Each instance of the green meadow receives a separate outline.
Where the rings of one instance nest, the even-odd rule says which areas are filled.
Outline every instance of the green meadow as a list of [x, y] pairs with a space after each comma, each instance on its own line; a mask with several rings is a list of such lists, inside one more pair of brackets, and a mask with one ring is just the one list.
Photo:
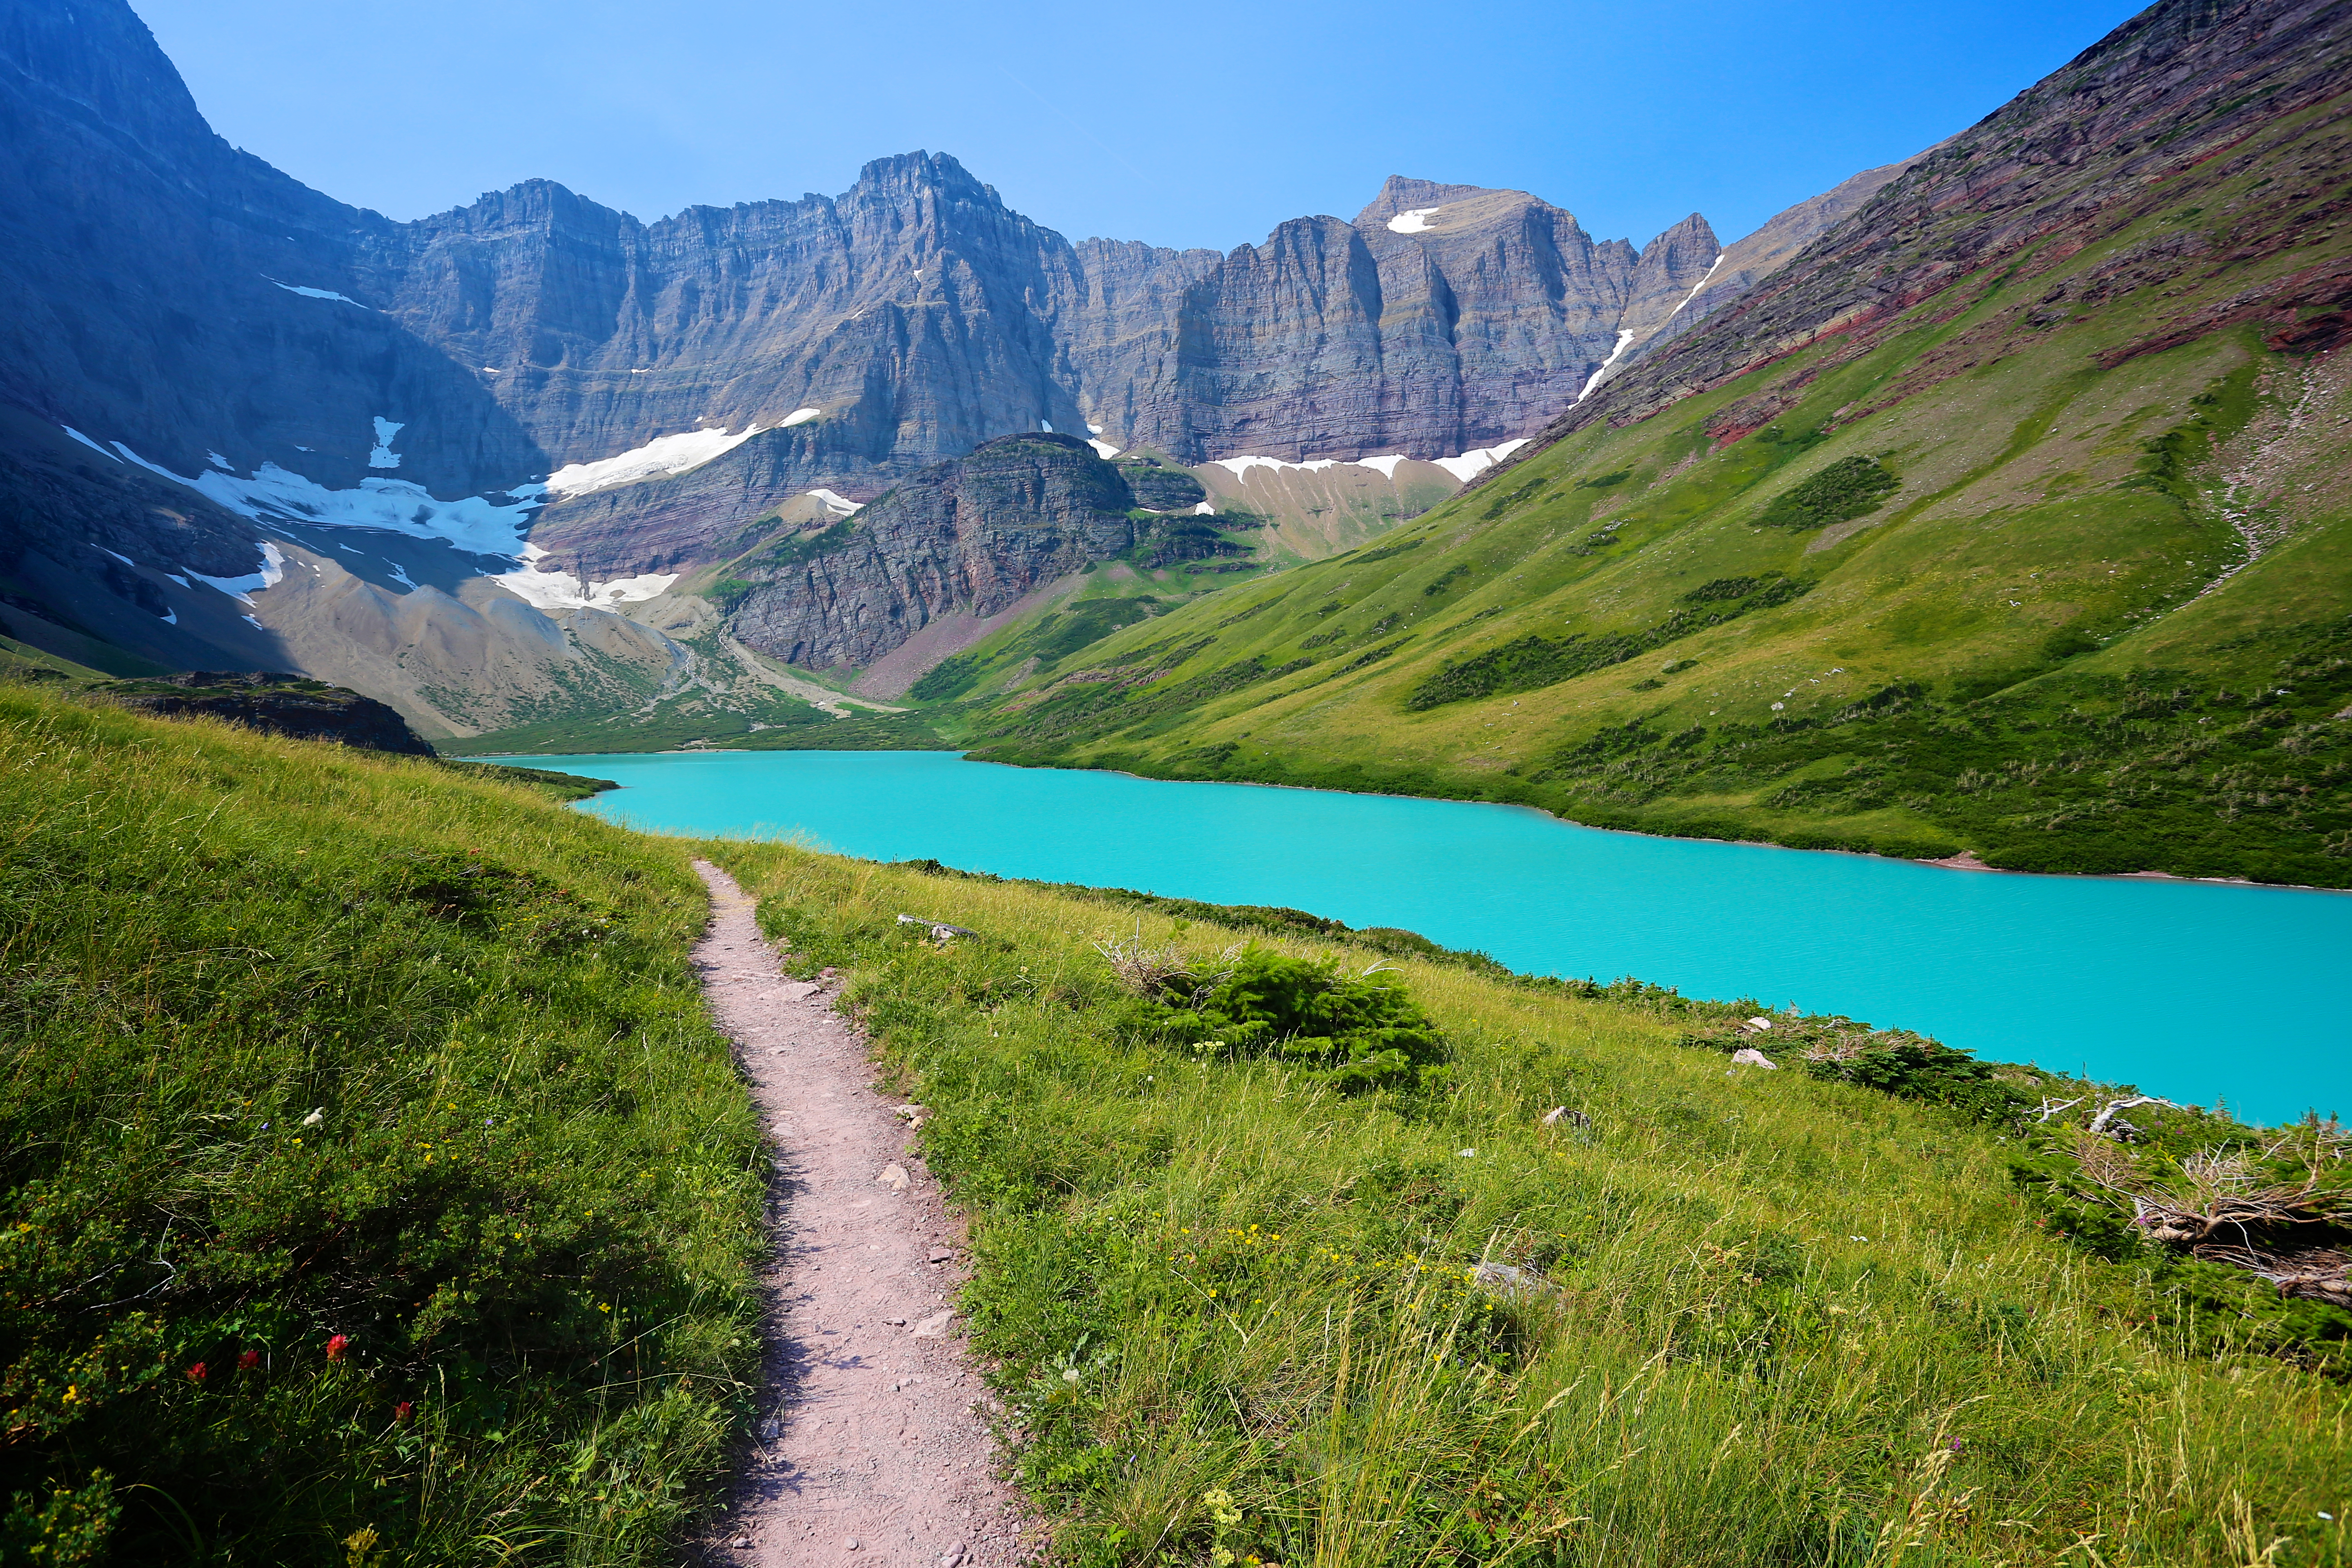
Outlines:
[[[687, 955], [705, 916], [691, 855], [730, 866], [800, 972], [839, 965], [886, 1086], [929, 1107], [922, 1152], [970, 1218], [975, 1274], [960, 1304], [1004, 1405], [1002, 1456], [1070, 1564], [2319, 1564], [2347, 1561], [2352, 1315], [2154, 1246], [2123, 1218], [2117, 1190], [2182, 1191], [2217, 1149], [2250, 1172], [2342, 1152], [2328, 1127], [2260, 1132], [2194, 1111], [2136, 1109], [2130, 1146], [2090, 1137], [2097, 1089], [1968, 1058], [1902, 1033], [1686, 1000], [1653, 987], [1535, 982], [1394, 931], [847, 860], [786, 846], [648, 838], [573, 814], [529, 780], [131, 715], [68, 692], [0, 685], [5, 1098], [0, 1100], [0, 1559], [35, 1563], [607, 1563], [672, 1561], [715, 1503], [753, 1410], [764, 1154], [744, 1085], [702, 1008]], [[941, 944], [897, 921], [906, 912], [979, 932]], [[2094, 1098], [2039, 1120], [2046, 1098]]]

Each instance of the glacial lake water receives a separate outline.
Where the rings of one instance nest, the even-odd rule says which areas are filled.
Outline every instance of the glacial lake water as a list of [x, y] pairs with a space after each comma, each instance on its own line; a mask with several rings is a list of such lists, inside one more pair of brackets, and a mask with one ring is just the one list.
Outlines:
[[2082, 1072], [2269, 1122], [2352, 1108], [2352, 895], [2144, 879], [2073, 879], [1958, 871], [1889, 859], [1595, 831], [1519, 807], [979, 764], [942, 752], [775, 752], [493, 758], [620, 782], [580, 808], [647, 832], [804, 838], [820, 847], [877, 860], [924, 858], [1005, 876], [1136, 889], [1219, 902], [1286, 905], [1360, 926], [1400, 926], [1530, 973], [1648, 980], [1703, 997], [1755, 999], [1915, 1029], [1990, 1058]]

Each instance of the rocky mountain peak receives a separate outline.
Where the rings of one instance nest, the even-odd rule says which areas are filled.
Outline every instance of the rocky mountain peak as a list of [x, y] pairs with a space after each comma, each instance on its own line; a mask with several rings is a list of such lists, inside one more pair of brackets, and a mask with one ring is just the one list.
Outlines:
[[1408, 211], [1424, 209], [1472, 198], [1504, 194], [1474, 185], [1452, 184], [1393, 174], [1389, 177], [1375, 198], [1360, 212], [1353, 221], [1357, 229], [1369, 231], [1385, 226], [1391, 218]]

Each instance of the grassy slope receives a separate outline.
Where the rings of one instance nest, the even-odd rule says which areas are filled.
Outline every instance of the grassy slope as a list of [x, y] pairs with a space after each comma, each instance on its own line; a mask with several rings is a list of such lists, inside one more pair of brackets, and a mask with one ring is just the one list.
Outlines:
[[[2105, 1563], [2241, 1563], [2282, 1534], [2276, 1563], [2341, 1563], [2347, 1459], [2342, 1385], [2343, 1314], [2289, 1310], [2244, 1278], [2199, 1279], [2107, 1234], [2092, 1258], [2046, 1235], [2086, 1221], [2006, 1179], [2014, 1130], [1800, 1074], [1727, 1071], [1718, 1008], [1649, 993], [1592, 998], [1444, 958], [1403, 934], [1283, 935], [1301, 921], [960, 879], [740, 843], [720, 847], [806, 964], [842, 963], [891, 1072], [934, 1108], [927, 1152], [974, 1214], [979, 1274], [966, 1304], [1017, 1413], [1023, 1480], [1059, 1521], [1073, 1562], [1149, 1563], [1254, 1552], [1295, 1563], [2053, 1562], [2089, 1533]], [[12, 1561], [358, 1563], [658, 1561], [702, 1497], [747, 1409], [759, 1205], [756, 1125], [684, 960], [703, 912], [678, 842], [633, 836], [446, 767], [131, 715], [43, 690], [0, 687], [5, 1097], [0, 1097], [0, 1536]], [[1410, 1092], [1338, 1097], [1283, 1068], [1196, 1053], [1159, 1036], [1087, 944], [1118, 934], [1213, 952], [1236, 936], [1169, 912], [1256, 919], [1282, 950], [1389, 963], [1453, 1042], [1451, 1071]], [[1538, 1269], [1567, 1310], [1486, 1302], [1461, 1275], [1481, 1255]], [[988, 937], [939, 951], [895, 922], [901, 911], [971, 925]], [[1545, 1134], [1534, 1118], [1555, 1103], [1591, 1121]], [[2011, 1104], [2043, 1082], [1975, 1086]]]
[[[2104, 1262], [2071, 1247], [2006, 1174], [2017, 1131], [1797, 1072], [1755, 1073], [1688, 1044], [1690, 1005], [1583, 999], [1454, 964], [1294, 935], [1270, 944], [1360, 969], [1379, 958], [1454, 1042], [1453, 1079], [1413, 1092], [1339, 1096], [1273, 1062], [1227, 1060], [1158, 1038], [1090, 943], [1122, 938], [1212, 955], [1240, 934], [1103, 898], [849, 862], [775, 846], [722, 849], [804, 967], [838, 963], [898, 1084], [929, 1108], [926, 1154], [973, 1215], [978, 1276], [964, 1301], [1010, 1407], [1024, 1484], [1050, 1509], [1069, 1563], [2335, 1563], [2347, 1560], [2348, 1474], [2346, 1388], [2232, 1342], [2232, 1318], [2268, 1288], [2243, 1285], [2216, 1318], [2134, 1245]], [[1465, 1285], [1464, 1265], [1485, 1257], [1535, 1268], [1559, 1296], [1500, 1304]], [[940, 949], [895, 922], [902, 911], [972, 927], [984, 936]], [[1590, 1130], [1538, 1123], [1557, 1104], [1590, 1118]]]
[[756, 1349], [749, 1265], [760, 1230], [757, 1128], [685, 958], [705, 906], [678, 845], [614, 831], [521, 787], [437, 765], [133, 715], [49, 692], [0, 685], [0, 1560], [79, 1561], [68, 1546], [113, 1515], [111, 1561], [373, 1564], [478, 1558], [609, 1563], [659, 1560], [721, 1456]]
[[[2313, 111], [2273, 124], [2246, 158], [2189, 171], [2147, 190], [2132, 222], [2072, 255], [2045, 246], [1954, 282], [1856, 360], [1832, 337], [1624, 428], [1595, 424], [1362, 551], [1222, 595], [1104, 641], [1085, 660], [1123, 679], [1060, 685], [1033, 679], [975, 726], [991, 758], [1518, 800], [1607, 825], [1932, 855], [1971, 849], [1998, 864], [2070, 870], [2161, 869], [2338, 885], [2352, 881], [2352, 806], [2335, 712], [2352, 702], [2346, 616], [2352, 605], [2344, 367], [2273, 353], [2246, 327], [2101, 368], [2099, 359], [2201, 305], [2345, 255], [2352, 239], [2314, 224], [2300, 247], [2243, 262], [2228, 254], [2235, 216], [2280, 197], [2274, 176], [2339, 132]], [[1447, 666], [1528, 637], [1629, 638], [1630, 658], [1583, 674], [1416, 710], [1412, 696]], [[1849, 456], [1879, 458], [1903, 487], [1863, 522], [1809, 531], [1754, 526], [1772, 499]], [[1685, 597], [1711, 583], [1777, 574], [1811, 587], [1795, 601], [1691, 626], [1728, 604]], [[2139, 288], [2136, 265], [2187, 245], [2216, 259]], [[2280, 542], [2217, 588], [2245, 552], [2224, 503]], [[2095, 303], [2055, 320], [2039, 303], [2062, 282]]]

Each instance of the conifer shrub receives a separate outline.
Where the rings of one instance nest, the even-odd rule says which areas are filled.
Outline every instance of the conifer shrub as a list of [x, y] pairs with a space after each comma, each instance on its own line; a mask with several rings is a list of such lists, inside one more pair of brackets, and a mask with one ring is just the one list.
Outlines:
[[1428, 1079], [1448, 1056], [1443, 1037], [1400, 984], [1373, 968], [1358, 976], [1342, 973], [1336, 960], [1314, 961], [1295, 957], [1252, 943], [1223, 972], [1206, 979], [1179, 974], [1162, 986], [1153, 1022], [1161, 1032], [1203, 1055], [1274, 1058], [1307, 1067], [1312, 1078], [1350, 1090]]
[[1857, 454], [1834, 462], [1777, 497], [1758, 520], [1758, 526], [1811, 530], [1864, 515], [1900, 487], [1900, 480], [1875, 458]]

